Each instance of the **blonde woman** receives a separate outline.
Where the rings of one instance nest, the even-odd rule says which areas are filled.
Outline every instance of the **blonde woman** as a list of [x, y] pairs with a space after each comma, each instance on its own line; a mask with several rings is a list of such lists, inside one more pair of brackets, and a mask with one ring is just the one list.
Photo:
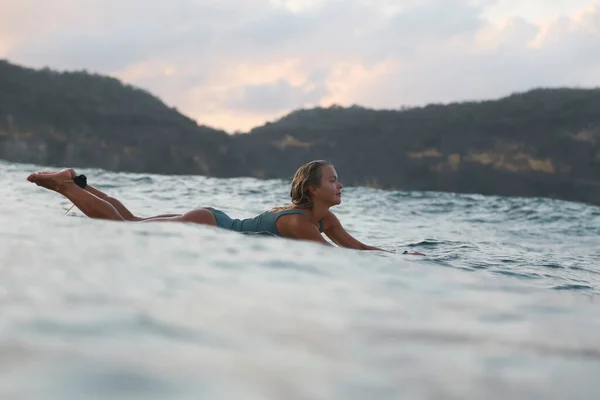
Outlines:
[[331, 244], [321, 236], [323, 232], [331, 241], [339, 246], [359, 250], [384, 250], [363, 243], [352, 236], [343, 228], [338, 219], [329, 209], [341, 203], [342, 191], [343, 187], [332, 164], [322, 160], [316, 160], [303, 165], [297, 170], [292, 180], [290, 193], [291, 204], [264, 212], [252, 218], [241, 219], [232, 219], [222, 211], [211, 207], [198, 208], [182, 214], [168, 214], [145, 218], [136, 217], [119, 201], [105, 194], [99, 190], [87, 184], [87, 178], [83, 175], [77, 175], [73, 169], [67, 169], [57, 172], [39, 172], [29, 175], [26, 179], [38, 185], [57, 192], [66, 197], [88, 217], [120, 221], [147, 222], [157, 222], [162, 221], [195, 223], [216, 226], [221, 228], [244, 233], [266, 233], [282, 237], [313, 241], [327, 245]]

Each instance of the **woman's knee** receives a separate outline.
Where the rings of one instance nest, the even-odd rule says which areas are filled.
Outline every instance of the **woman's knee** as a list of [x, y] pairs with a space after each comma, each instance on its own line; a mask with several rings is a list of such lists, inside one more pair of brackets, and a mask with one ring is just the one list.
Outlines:
[[181, 221], [186, 222], [191, 222], [200, 224], [211, 225], [216, 226], [216, 220], [213, 214], [209, 210], [205, 209], [196, 209], [185, 213], [181, 215]]

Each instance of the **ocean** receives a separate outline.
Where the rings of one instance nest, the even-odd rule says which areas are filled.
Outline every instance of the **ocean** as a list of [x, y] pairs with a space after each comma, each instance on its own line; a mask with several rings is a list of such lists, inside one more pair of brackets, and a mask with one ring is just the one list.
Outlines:
[[[513, 198], [451, 193], [393, 191], [345, 186], [342, 205], [332, 208], [348, 231], [362, 241], [394, 252], [362, 252], [279, 238], [243, 235], [206, 226], [172, 223], [128, 223], [88, 219], [75, 208], [65, 216], [71, 202], [24, 179], [31, 172], [57, 168], [0, 162], [0, 394], [0, 399], [328, 399], [600, 399], [600, 207], [540, 198]], [[120, 200], [138, 216], [186, 211], [199, 206], [214, 206], [240, 219], [288, 202], [288, 181], [119, 173], [93, 169], [76, 169], [88, 176], [88, 182]], [[403, 250], [424, 252], [426, 257], [402, 255]], [[342, 183], [345, 171], [338, 170]]]

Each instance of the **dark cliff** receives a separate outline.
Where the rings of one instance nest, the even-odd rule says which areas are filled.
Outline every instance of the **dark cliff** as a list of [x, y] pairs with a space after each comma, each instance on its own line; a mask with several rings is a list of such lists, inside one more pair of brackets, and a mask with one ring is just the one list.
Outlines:
[[335, 107], [295, 111], [277, 121], [256, 128], [247, 134], [231, 135], [196, 123], [163, 103], [146, 91], [126, 85], [113, 78], [80, 72], [59, 73], [51, 70], [33, 70], [0, 61], [0, 159], [56, 166], [98, 167], [112, 170], [174, 174], [199, 174], [222, 177], [241, 176], [288, 179], [301, 163], [318, 158], [332, 160], [346, 184], [410, 190], [431, 190], [504, 195], [549, 197], [600, 204], [600, 89], [537, 89], [496, 100], [435, 105], [402, 110], [373, 110], [355, 106], [348, 108]]
[[184, 116], [144, 90], [123, 84], [118, 79], [81, 72], [59, 73], [48, 69], [38, 70], [23, 68], [0, 60], [0, 157], [11, 161], [36, 163], [47, 165], [70, 165], [140, 172], [214, 174], [215, 170], [227, 169], [229, 160], [221, 154], [223, 145], [229, 142], [230, 137], [227, 133], [199, 125], [194, 121]]

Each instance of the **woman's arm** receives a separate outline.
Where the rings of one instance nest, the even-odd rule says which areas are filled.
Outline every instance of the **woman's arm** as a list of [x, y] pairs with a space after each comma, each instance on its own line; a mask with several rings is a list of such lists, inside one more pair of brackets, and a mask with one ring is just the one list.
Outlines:
[[356, 239], [345, 230], [338, 219], [333, 213], [329, 212], [325, 218], [324, 225], [324, 232], [333, 242], [339, 246], [359, 250], [371, 250], [388, 251], [383, 249], [365, 244]]

